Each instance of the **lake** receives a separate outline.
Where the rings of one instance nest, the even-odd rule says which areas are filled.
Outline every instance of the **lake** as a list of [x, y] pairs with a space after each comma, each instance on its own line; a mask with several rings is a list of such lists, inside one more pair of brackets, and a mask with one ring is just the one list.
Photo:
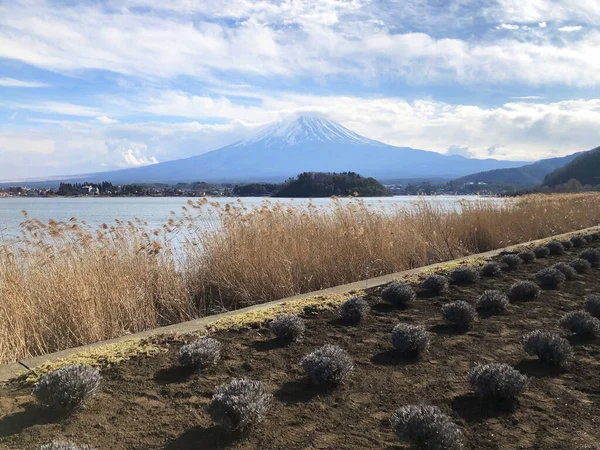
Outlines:
[[[158, 228], [172, 218], [171, 211], [179, 213], [190, 199], [181, 197], [124, 197], [109, 198], [80, 197], [76, 198], [0, 198], [0, 230], [4, 239], [16, 236], [24, 217], [22, 211], [27, 211], [30, 217], [46, 222], [51, 219], [58, 221], [68, 221], [72, 216], [94, 227], [104, 223], [111, 224], [116, 219], [127, 221], [137, 218], [147, 223], [149, 228]], [[416, 196], [396, 196], [394, 197], [380, 197], [363, 199], [367, 205], [381, 207], [396, 205], [407, 207], [424, 198]], [[474, 196], [429, 196], [427, 200], [448, 208], [458, 208], [460, 201], [480, 200], [499, 202], [504, 200], [497, 198]], [[318, 206], [326, 206], [332, 202], [331, 198], [303, 199], [285, 199], [277, 198], [270, 201], [296, 205], [306, 205], [309, 201]], [[246, 207], [258, 206], [266, 199], [262, 197], [243, 197], [242, 201]], [[219, 197], [208, 199], [223, 204], [237, 202], [238, 198], [227, 198]], [[202, 218], [204, 223], [218, 225], [216, 215], [207, 215]], [[342, 197], [341, 202], [351, 201]], [[195, 202], [199, 198], [190, 198]]]

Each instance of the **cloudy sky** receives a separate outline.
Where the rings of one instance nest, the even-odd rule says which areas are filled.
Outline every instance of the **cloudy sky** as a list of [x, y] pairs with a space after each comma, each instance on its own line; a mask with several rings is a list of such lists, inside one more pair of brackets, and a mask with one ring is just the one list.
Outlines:
[[600, 145], [600, 1], [594, 0], [77, 0], [0, 0], [0, 179], [81, 173], [137, 166], [200, 154], [242, 138], [266, 123], [298, 113], [319, 113], [361, 134], [387, 143], [473, 157], [528, 160], [568, 154]]

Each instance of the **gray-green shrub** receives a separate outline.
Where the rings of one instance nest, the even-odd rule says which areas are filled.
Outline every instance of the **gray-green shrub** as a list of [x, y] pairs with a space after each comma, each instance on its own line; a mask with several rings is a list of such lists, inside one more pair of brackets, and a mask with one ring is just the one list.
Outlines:
[[482, 266], [481, 270], [481, 274], [484, 276], [488, 276], [490, 277], [499, 275], [501, 272], [501, 267], [498, 263], [494, 262], [488, 262]]
[[411, 302], [415, 300], [417, 295], [413, 287], [407, 283], [397, 282], [392, 282], [383, 289], [381, 294], [384, 301], [396, 307], [406, 307]]
[[74, 409], [85, 404], [85, 403], [99, 387], [101, 379], [99, 371], [91, 366], [82, 364], [73, 364], [48, 373], [42, 377], [35, 387], [34, 394], [38, 401], [43, 405], [56, 410], [66, 411]]
[[251, 380], [244, 378], [240, 378], [219, 386], [216, 392], [213, 396], [207, 407], [207, 411], [214, 422], [228, 430], [236, 430], [245, 431], [262, 421], [271, 404], [271, 395], [267, 393], [264, 384], [260, 381]]
[[463, 433], [455, 423], [437, 407], [433, 406], [419, 405], [408, 405], [397, 409], [391, 419], [391, 425], [393, 430], [400, 439], [411, 444], [413, 448], [421, 450], [463, 450], [465, 446]]
[[571, 266], [565, 263], [561, 262], [552, 266], [552, 268], [562, 272], [566, 279], [566, 280], [571, 281], [577, 278], [578, 272]]
[[592, 295], [587, 298], [586, 305], [586, 311], [591, 315], [597, 318], [600, 318], [600, 296], [598, 296]]
[[600, 263], [600, 251], [594, 248], [584, 249], [580, 254], [580, 258], [585, 260], [589, 262], [592, 267], [597, 267]]
[[342, 322], [350, 324], [356, 324], [365, 319], [370, 309], [368, 302], [363, 298], [359, 296], [353, 296], [341, 304], [338, 313], [339, 318]]
[[307, 376], [314, 384], [332, 387], [340, 384], [343, 380], [354, 367], [353, 360], [347, 352], [336, 345], [327, 344], [307, 355], [302, 359], [301, 364]]
[[491, 313], [501, 313], [505, 311], [509, 304], [509, 300], [507, 296], [502, 292], [498, 290], [486, 290], [478, 299], [476, 305], [478, 309]]
[[558, 334], [541, 330], [535, 330], [523, 336], [522, 340], [523, 346], [527, 354], [538, 357], [543, 362], [552, 365], [562, 367], [568, 367], [573, 360], [574, 355], [573, 350], [569, 342]]
[[423, 290], [432, 295], [439, 295], [447, 292], [449, 286], [448, 279], [444, 276], [437, 274], [430, 275], [422, 282], [421, 286]]
[[393, 347], [400, 355], [411, 357], [418, 357], [427, 350], [430, 344], [430, 334], [424, 327], [417, 325], [413, 325], [405, 323], [399, 323], [393, 328], [391, 338]]
[[216, 364], [220, 358], [220, 353], [222, 345], [219, 341], [213, 338], [207, 337], [196, 340], [193, 342], [182, 346], [178, 353], [178, 360], [180, 365], [188, 368], [201, 370]]
[[40, 446], [40, 450], [96, 450], [89, 445], [85, 444], [78, 445], [71, 442], [65, 441], [59, 441], [55, 440], [50, 443]]
[[306, 328], [305, 321], [300, 316], [293, 314], [288, 315], [281, 315], [274, 318], [269, 325], [271, 332], [278, 338], [283, 340], [296, 341], [302, 339]]
[[521, 394], [526, 389], [528, 378], [517, 370], [507, 364], [501, 363], [493, 363], [489, 364], [477, 364], [469, 373], [469, 379], [471, 387], [477, 395], [483, 398], [491, 398], [501, 400], [513, 400]]
[[518, 252], [518, 256], [523, 262], [528, 263], [534, 262], [536, 260], [536, 256], [534, 251], [530, 250], [526, 250], [519, 253]]
[[470, 304], [464, 301], [457, 301], [443, 305], [442, 310], [442, 316], [449, 324], [455, 327], [465, 329], [470, 329], [477, 316], [477, 312]]
[[560, 255], [564, 253], [564, 247], [560, 241], [558, 241], [554, 240], [547, 243], [545, 245], [549, 250], [550, 251], [550, 255]]
[[564, 282], [566, 278], [564, 274], [560, 271], [554, 268], [545, 268], [536, 273], [535, 277], [537, 281], [542, 287], [551, 288], [556, 288]]
[[480, 274], [478, 269], [473, 267], [462, 266], [453, 270], [450, 274], [450, 279], [455, 283], [475, 283], [480, 279]]
[[509, 298], [514, 301], [524, 301], [533, 300], [540, 296], [540, 289], [538, 285], [530, 281], [521, 281], [515, 283], [510, 287], [509, 294]]
[[589, 312], [583, 310], [566, 313], [559, 321], [560, 326], [572, 332], [579, 337], [585, 339], [596, 339], [600, 338], [600, 319], [592, 316]]
[[600, 233], [596, 232], [589, 234], [591, 241], [596, 241], [600, 240]]
[[577, 236], [573, 236], [570, 240], [574, 247], [579, 248], [581, 248], [585, 246], [587, 242], [582, 236], [578, 235]]
[[536, 258], [542, 259], [540, 258], [547, 258], [550, 254], [550, 250], [545, 246], [539, 246], [533, 249]]
[[569, 265], [575, 269], [579, 274], [583, 274], [587, 272], [591, 269], [591, 265], [587, 260], [580, 258], [570, 261]]
[[514, 270], [523, 263], [523, 259], [517, 255], [515, 254], [508, 254], [502, 256], [501, 261], [504, 266], [505, 270]]
[[573, 243], [569, 240], [561, 240], [560, 242], [563, 246], [565, 250], [569, 250], [573, 248]]

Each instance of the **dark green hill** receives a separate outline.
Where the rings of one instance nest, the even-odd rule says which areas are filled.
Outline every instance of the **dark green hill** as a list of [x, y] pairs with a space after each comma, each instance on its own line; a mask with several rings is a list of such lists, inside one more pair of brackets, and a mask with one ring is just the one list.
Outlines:
[[333, 173], [311, 172], [304, 172], [285, 183], [281, 190], [274, 195], [274, 197], [322, 197], [354, 195], [356, 193], [362, 197], [385, 196], [390, 195], [386, 188], [379, 182], [373, 178], [366, 178], [354, 172]]
[[488, 184], [498, 183], [518, 185], [522, 187], [534, 186], [542, 183], [545, 176], [557, 169], [562, 167], [569, 163], [583, 153], [579, 152], [568, 156], [552, 158], [541, 160], [534, 163], [515, 168], [500, 169], [476, 173], [454, 180], [456, 182], [460, 182], [464, 183], [471, 182], [484, 182]]
[[552, 187], [566, 183], [573, 179], [578, 181], [583, 185], [588, 185], [593, 186], [600, 185], [600, 147], [581, 154], [575, 159], [564, 166], [548, 174], [543, 181], [544, 186]]

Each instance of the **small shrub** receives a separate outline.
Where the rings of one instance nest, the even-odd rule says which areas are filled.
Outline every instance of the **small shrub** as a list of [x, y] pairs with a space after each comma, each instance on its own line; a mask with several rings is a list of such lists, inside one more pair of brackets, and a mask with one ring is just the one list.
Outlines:
[[392, 329], [392, 345], [401, 355], [411, 357], [418, 357], [427, 350], [430, 344], [430, 334], [424, 327], [416, 325], [412, 325], [404, 323], [399, 323]]
[[541, 270], [535, 275], [536, 279], [541, 286], [547, 288], [556, 288], [565, 281], [566, 277], [562, 272], [554, 268], [546, 268]]
[[392, 429], [401, 440], [409, 442], [414, 449], [433, 450], [463, 450], [465, 445], [463, 434], [458, 426], [452, 421], [450, 417], [442, 413], [438, 407], [422, 405], [407, 405], [396, 410], [392, 417], [391, 422]]
[[488, 277], [500, 275], [501, 271], [501, 267], [498, 263], [492, 262], [488, 262], [482, 266], [481, 273], [484, 276], [490, 276]]
[[526, 250], [519, 253], [518, 252], [518, 256], [523, 262], [528, 263], [534, 262], [536, 260], [536, 256], [534, 251], [530, 250]]
[[540, 290], [539, 286], [534, 283], [530, 281], [520, 281], [512, 285], [509, 291], [509, 297], [514, 301], [524, 301], [536, 299], [540, 294]]
[[529, 355], [536, 356], [545, 363], [556, 366], [563, 367], [569, 366], [573, 359], [573, 351], [571, 346], [568, 341], [556, 333], [548, 332], [540, 330], [535, 330], [523, 336], [522, 340], [524, 349]]
[[180, 365], [192, 369], [204, 369], [217, 363], [220, 359], [221, 343], [217, 340], [213, 338], [202, 338], [190, 343], [182, 346], [178, 353], [178, 358]]
[[593, 239], [591, 235], [587, 234], [585, 235], [583, 235], [583, 237], [588, 243], [593, 241]]
[[513, 254], [509, 254], [502, 256], [501, 261], [503, 263], [506, 270], [514, 270], [520, 265], [523, 263], [523, 259], [520, 258], [520, 256]]
[[570, 240], [574, 247], [579, 248], [583, 247], [585, 246], [587, 242], [586, 239], [579, 235], [575, 236], [572, 236]]
[[596, 232], [589, 234], [590, 237], [592, 242], [600, 240], [600, 233]]
[[491, 313], [501, 313], [505, 311], [509, 304], [509, 301], [507, 297], [503, 292], [496, 290], [487, 290], [477, 299], [477, 308]]
[[262, 382], [240, 378], [219, 386], [207, 407], [207, 410], [214, 422], [222, 426], [228, 430], [238, 430], [243, 431], [247, 430], [264, 419], [264, 415], [269, 408], [271, 403], [271, 395], [268, 394]]
[[39, 450], [95, 450], [94, 448], [86, 444], [78, 445], [71, 442], [63, 441], [57, 441], [55, 440], [48, 444], [42, 445]]
[[338, 311], [338, 316], [343, 323], [356, 324], [362, 321], [367, 315], [370, 309], [370, 307], [366, 300], [359, 296], [354, 296], [343, 302]]
[[472, 267], [462, 266], [453, 270], [450, 274], [450, 279], [455, 283], [475, 283], [479, 280], [480, 276], [479, 270]]
[[327, 344], [302, 358], [301, 364], [306, 374], [313, 383], [317, 385], [322, 385], [331, 387], [340, 384], [346, 376], [354, 367], [352, 358], [346, 351], [335, 345]]
[[596, 249], [590, 249], [592, 248], [581, 251], [580, 258], [585, 260], [589, 262], [592, 267], [597, 267], [600, 263], [600, 252]]
[[482, 398], [489, 398], [506, 401], [514, 400], [518, 396], [526, 389], [528, 378], [507, 364], [501, 363], [492, 363], [483, 365], [479, 364], [474, 367], [469, 373], [469, 378], [472, 389]]
[[416, 299], [416, 293], [412, 286], [408, 284], [400, 282], [391, 282], [382, 292], [382, 296], [383, 300], [389, 303], [394, 306], [399, 307], [404, 307]]
[[573, 243], [569, 240], [561, 240], [560, 242], [565, 250], [569, 250], [573, 248]]
[[600, 338], [600, 319], [592, 316], [589, 312], [582, 310], [570, 312], [562, 316], [559, 322], [560, 326], [572, 332], [579, 337], [585, 339], [595, 339]]
[[597, 318], [600, 318], [600, 296], [590, 296], [587, 298], [586, 307], [586, 311], [591, 315]]
[[271, 332], [278, 338], [284, 340], [296, 341], [302, 339], [306, 328], [305, 321], [300, 316], [291, 314], [289, 315], [281, 315], [274, 318], [269, 325]]
[[421, 286], [423, 290], [432, 295], [439, 295], [446, 292], [449, 286], [448, 279], [444, 276], [436, 274], [432, 274], [423, 281]]
[[562, 272], [566, 279], [566, 280], [571, 281], [577, 278], [577, 272], [574, 268], [569, 265], [562, 262], [555, 264], [552, 268]]
[[468, 303], [464, 301], [458, 301], [446, 304], [442, 308], [442, 317], [451, 325], [458, 328], [469, 329], [477, 317], [476, 310]]
[[550, 255], [560, 255], [564, 253], [564, 247], [560, 241], [551, 241], [545, 244], [545, 246], [549, 249], [550, 253]]
[[539, 246], [533, 249], [536, 258], [542, 259], [540, 258], [547, 258], [550, 254], [550, 250], [545, 246]]
[[571, 261], [569, 265], [574, 268], [577, 272], [577, 273], [581, 274], [585, 273], [591, 269], [591, 265], [588, 261], [584, 259], [579, 258], [572, 261]]
[[81, 364], [73, 364], [51, 372], [42, 377], [34, 390], [34, 395], [41, 404], [48, 407], [59, 410], [71, 410], [83, 405], [88, 398], [96, 391], [100, 383], [101, 378], [98, 370], [90, 366]]

